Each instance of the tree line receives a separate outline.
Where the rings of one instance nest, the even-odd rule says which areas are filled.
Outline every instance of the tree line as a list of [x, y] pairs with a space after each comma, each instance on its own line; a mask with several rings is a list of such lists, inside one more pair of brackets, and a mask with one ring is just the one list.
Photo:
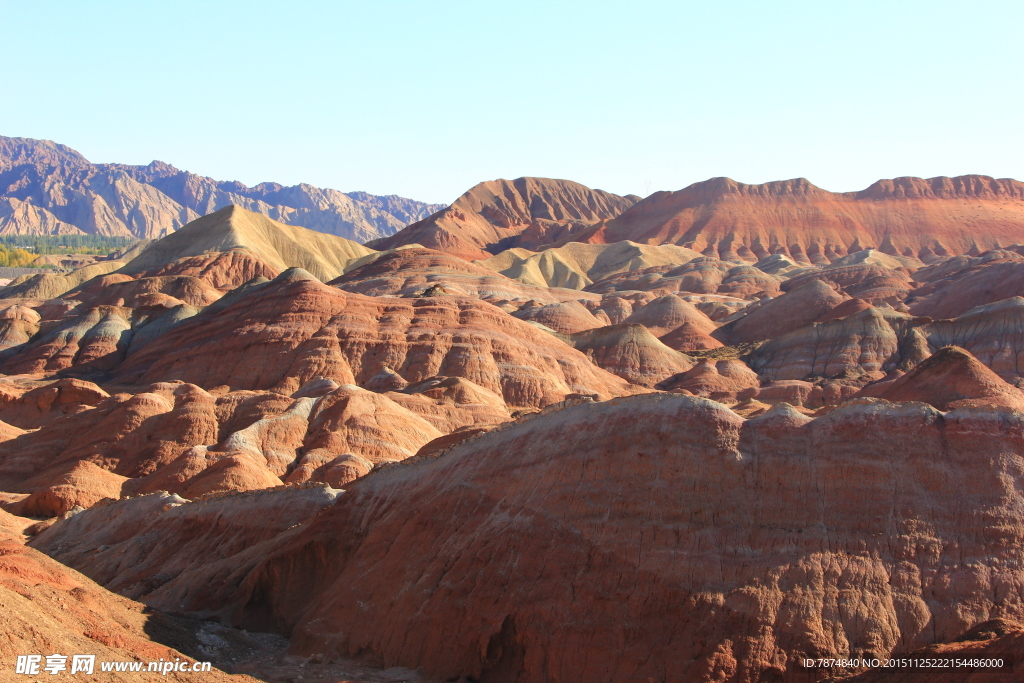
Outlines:
[[52, 266], [35, 266], [33, 262], [38, 256], [54, 254], [83, 254], [106, 255], [123, 248], [138, 240], [134, 238], [91, 235], [0, 235], [0, 267], [54, 267]]

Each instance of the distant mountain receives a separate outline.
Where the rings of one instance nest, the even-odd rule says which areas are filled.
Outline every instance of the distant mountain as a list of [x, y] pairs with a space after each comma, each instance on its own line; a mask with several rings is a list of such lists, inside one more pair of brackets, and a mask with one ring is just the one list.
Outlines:
[[571, 181], [529, 177], [512, 180], [495, 180], [479, 183], [442, 211], [409, 226], [393, 236], [375, 241], [371, 246], [376, 249], [387, 249], [415, 243], [469, 259], [485, 259], [506, 249], [519, 247], [534, 250], [552, 244], [575, 240], [574, 235], [592, 232], [593, 228], [617, 216], [641, 199], [635, 195], [621, 196], [587, 187]]
[[232, 204], [263, 215], [272, 219], [361, 242], [388, 236], [444, 207], [393, 195], [377, 196], [362, 192], [347, 193], [303, 184], [288, 187], [275, 183], [262, 183], [252, 188], [235, 181], [218, 181], [182, 170], [158, 160], [144, 166], [91, 163], [74, 149], [51, 141], [0, 136], [0, 234], [92, 234], [159, 238], [200, 217]]
[[926, 178], [905, 177], [878, 181], [860, 192], [834, 193], [818, 188], [803, 178], [755, 185], [739, 183], [728, 178], [712, 178], [678, 191], [654, 193], [610, 222], [572, 239], [600, 243], [628, 240], [645, 244], [677, 244], [718, 258], [754, 261], [779, 253], [802, 263], [826, 264], [871, 246], [887, 254], [930, 260], [953, 255], [977, 253], [1024, 242], [1024, 182], [978, 175]]
[[803, 265], [825, 265], [870, 247], [886, 254], [930, 261], [955, 255], [974, 254], [1024, 242], [1024, 183], [1014, 180], [970, 175], [927, 179], [908, 177], [880, 180], [859, 192], [833, 193], [815, 186], [803, 178], [750, 185], [727, 178], [711, 178], [674, 192], [657, 192], [644, 199], [631, 195], [622, 197], [567, 181], [538, 178], [487, 181], [471, 188], [449, 207], [369, 245], [377, 250], [415, 243], [470, 259], [487, 259], [503, 250], [520, 249], [541, 252], [571, 243], [610, 244], [628, 241], [643, 245], [678, 245], [715, 258], [755, 262], [776, 254]]
[[242, 249], [278, 274], [291, 267], [300, 267], [323, 280], [330, 280], [340, 276], [354, 263], [376, 252], [353, 241], [277, 222], [237, 206], [228, 206], [193, 222], [163, 239], [151, 243], [119, 271], [131, 275], [168, 268], [180, 260], [190, 257], [207, 257], [213, 253], [228, 253]]

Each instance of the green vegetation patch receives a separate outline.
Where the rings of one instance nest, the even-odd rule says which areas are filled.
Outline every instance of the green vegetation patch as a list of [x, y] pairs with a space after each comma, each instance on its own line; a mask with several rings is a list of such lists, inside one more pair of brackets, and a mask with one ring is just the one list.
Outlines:
[[47, 255], [82, 254], [87, 255], [107, 255], [122, 249], [139, 240], [133, 238], [90, 235], [48, 235], [44, 236], [26, 235], [0, 235], [0, 267], [8, 267], [25, 268], [29, 267], [54, 268], [51, 264], [34, 264], [37, 257]]

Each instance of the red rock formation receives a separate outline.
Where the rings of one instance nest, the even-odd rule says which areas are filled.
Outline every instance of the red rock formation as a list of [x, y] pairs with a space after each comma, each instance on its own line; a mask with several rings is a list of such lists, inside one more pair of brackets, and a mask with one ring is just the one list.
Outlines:
[[[579, 291], [528, 285], [447, 253], [415, 246], [381, 254], [335, 242], [323, 253], [235, 210], [200, 223], [217, 233], [158, 244], [126, 272], [103, 275], [52, 301], [24, 300], [0, 309], [0, 371], [9, 374], [0, 391], [0, 497], [7, 511], [56, 518], [32, 527], [50, 553], [155, 606], [293, 635], [296, 654], [361, 655], [379, 664], [422, 667], [430, 676], [498, 681], [643, 680], [798, 680], [801, 655], [905, 651], [948, 638], [992, 616], [1024, 616], [1019, 500], [1024, 406], [1024, 298], [1011, 298], [1022, 261], [1012, 249], [937, 262], [962, 237], [939, 219], [918, 239], [893, 215], [965, 204], [951, 189], [907, 182], [912, 197], [827, 197], [812, 187], [735, 188], [703, 205], [707, 220], [686, 230], [711, 256], [621, 273]], [[439, 215], [419, 232], [442, 239], [444, 226], [476, 225], [453, 249], [572, 239], [604, 240], [625, 223], [592, 218], [604, 209], [566, 185], [545, 200], [545, 185], [528, 182], [504, 195], [471, 197], [474, 216]], [[1020, 198], [980, 194], [1016, 191], [1013, 183], [968, 181], [985, 214], [1009, 214]], [[305, 259], [335, 279], [332, 287], [295, 268], [278, 274], [291, 259]], [[551, 254], [532, 263], [544, 283], [560, 277]], [[341, 499], [306, 492], [313, 482], [350, 489]], [[949, 320], [907, 315], [904, 297], [917, 311], [958, 312]], [[773, 225], [798, 216], [823, 229], [809, 237], [803, 223]], [[650, 234], [665, 237], [686, 225], [669, 221]], [[0, 527], [18, 535], [24, 527], [5, 516]], [[889, 242], [866, 242], [883, 223]], [[828, 208], [853, 216], [836, 228]], [[758, 267], [718, 259], [759, 257]], [[929, 267], [901, 252], [909, 243]]]
[[217, 290], [228, 290], [237, 287], [254, 278], [260, 277], [271, 279], [280, 274], [279, 270], [270, 266], [252, 252], [244, 248], [236, 248], [225, 251], [220, 251], [194, 256], [187, 256], [140, 273], [140, 278], [157, 277], [188, 277], [202, 280]]
[[[154, 623], [153, 617], [143, 605], [105, 590], [81, 574], [53, 560], [37, 550], [24, 546], [14, 534], [0, 532], [0, 608], [3, 614], [4, 638], [0, 639], [0, 658], [4, 663], [6, 680], [30, 679], [14, 673], [16, 656], [29, 654], [48, 655], [56, 653], [68, 655], [66, 674], [69, 678], [73, 654], [96, 654], [95, 674], [103, 680], [124, 683], [159, 679], [181, 683], [257, 683], [256, 679], [243, 675], [229, 676], [218, 670], [198, 673], [169, 672], [166, 676], [135, 673], [101, 673], [99, 662], [126, 661], [192, 660], [178, 651], [154, 641], [149, 634]], [[43, 658], [39, 672], [50, 677], [42, 668], [47, 662]], [[85, 679], [80, 671], [76, 677]]]
[[657, 388], [669, 391], [680, 392], [712, 399], [718, 401], [733, 402], [753, 397], [757, 394], [760, 383], [756, 374], [740, 360], [724, 360], [704, 359], [699, 362], [690, 370], [669, 378], [658, 384]]
[[410, 300], [374, 298], [343, 292], [292, 270], [215, 313], [186, 320], [133, 355], [118, 370], [119, 381], [128, 383], [180, 379], [208, 387], [224, 385], [242, 389], [275, 389], [289, 394], [314, 377], [325, 377], [341, 384], [365, 382], [383, 367], [395, 368], [410, 383], [437, 375], [460, 376], [501, 395], [510, 406], [535, 406], [555, 402], [572, 393], [621, 395], [630, 391], [623, 381], [593, 366], [583, 355], [557, 339], [478, 300], [452, 297], [432, 297]]
[[899, 304], [915, 286], [904, 268], [895, 269], [867, 263], [859, 263], [848, 265], [834, 265], [817, 271], [796, 275], [782, 284], [782, 290], [793, 291], [804, 286], [812, 280], [819, 280], [828, 284], [838, 291], [847, 295], [856, 297], [875, 305], [882, 303]]
[[[275, 476], [284, 477], [298, 458], [309, 428], [310, 415], [320, 401], [311, 397], [303, 397], [293, 402], [279, 414], [267, 415], [226, 436], [215, 449], [220, 453], [245, 453]], [[194, 453], [190, 459], [200, 455], [208, 456], [208, 454]]]
[[566, 302], [521, 308], [512, 314], [519, 319], [538, 323], [563, 334], [572, 334], [605, 326], [607, 323], [596, 317], [587, 308], [577, 301], [566, 301]]
[[[1023, 585], [1021, 414], [973, 409], [942, 414], [923, 404], [853, 403], [813, 420], [783, 405], [746, 422], [717, 402], [661, 393], [552, 411], [458, 443], [442, 455], [384, 469], [354, 483], [345, 495], [304, 525], [279, 535], [255, 552], [205, 563], [145, 599], [199, 614], [229, 615], [244, 627], [290, 631], [295, 654], [323, 653], [328, 658], [358, 653], [381, 664], [417, 667], [438, 678], [517, 681], [726, 680], [801, 680], [798, 661], [807, 656], [882, 656], [948, 640], [995, 614], [1020, 619], [1024, 609], [1015, 597]], [[76, 543], [83, 530], [107, 528], [98, 517], [109, 505], [58, 523], [44, 536], [70, 545], [61, 558], [120, 585], [146, 588], [134, 567], [151, 560], [142, 552], [134, 564], [118, 561], [118, 546], [91, 553], [100, 539]], [[198, 549], [208, 542], [167, 528], [152, 555], [172, 554], [187, 539]], [[202, 553], [177, 553], [193, 564]], [[139, 547], [123, 536], [120, 548]]]
[[0, 351], [23, 344], [39, 331], [40, 314], [29, 306], [15, 304], [7, 307], [0, 311]]
[[111, 370], [123, 360], [127, 351], [131, 328], [130, 313], [121, 307], [102, 306], [77, 315], [68, 316], [48, 331], [26, 344], [8, 350], [8, 357], [0, 366], [0, 370], [6, 374], [22, 374], [51, 373], [74, 366], [81, 371]]
[[[424, 443], [463, 426], [504, 422], [511, 418], [500, 396], [460, 378], [441, 377], [414, 385], [404, 394], [377, 394], [349, 385], [339, 387], [323, 380], [313, 381], [297, 394], [313, 392], [317, 396], [294, 399], [275, 394], [238, 392], [216, 397], [197, 387], [179, 382], [152, 385], [138, 395], [120, 394], [46, 421], [46, 429], [28, 434], [15, 428], [0, 447], [0, 488], [33, 494], [18, 507], [26, 514], [53, 517], [77, 505], [85, 508], [103, 498], [165, 490], [191, 497], [219, 492], [252, 490], [280, 485], [284, 478], [293, 483], [311, 480], [341, 485], [369, 471], [375, 463], [405, 459], [414, 454]], [[28, 392], [25, 397], [57, 395], [57, 385], [74, 392], [89, 387], [88, 383], [64, 381]], [[317, 382], [326, 384], [316, 391]]]
[[937, 318], [952, 318], [963, 314], [973, 308], [1013, 297], [1024, 295], [1024, 255], [1000, 250], [987, 253], [975, 258], [959, 257], [916, 273], [914, 278], [924, 283], [911, 293], [910, 309], [913, 314]]
[[[245, 454], [229, 454], [210, 458], [203, 469], [185, 481], [183, 486], [175, 487], [181, 490], [182, 495], [194, 498], [216, 494], [253, 491], [272, 488], [282, 485], [282, 480], [268, 471], [264, 465]], [[150, 485], [147, 490], [152, 490], [156, 487]], [[159, 476], [163, 472], [158, 470], [155, 474]]]
[[[981, 623], [967, 631], [952, 642], [928, 646], [912, 653], [918, 663], [906, 662], [906, 658], [899, 658], [904, 662], [897, 666], [872, 668], [857, 675], [842, 679], [843, 683], [1009, 683], [1019, 681], [1024, 673], [1024, 624], [1010, 619], [996, 618]], [[958, 665], [957, 660], [964, 662], [975, 660], [987, 660], [987, 665], [975, 667]], [[950, 665], [941, 667], [927, 666], [928, 661], [943, 660]], [[1004, 666], [993, 665], [991, 660], [1003, 660]]]
[[798, 380], [782, 380], [769, 383], [759, 388], [755, 397], [758, 402], [773, 405], [784, 402], [795, 407], [801, 407], [808, 406], [815, 385], [809, 382]]
[[751, 307], [749, 313], [722, 328], [715, 336], [721, 339], [726, 339], [732, 344], [736, 344], [774, 338], [813, 322], [846, 301], [848, 297], [841, 294], [828, 284], [815, 279], [798, 288], [793, 289], [774, 299], [763, 300], [757, 305]]
[[137, 279], [118, 273], [93, 278], [81, 288], [64, 294], [67, 298], [85, 302], [88, 307], [111, 306], [135, 308], [149, 304], [162, 294], [167, 300], [199, 307], [206, 307], [221, 297], [224, 292], [202, 278], [189, 276], [171, 276], [145, 277]]
[[152, 390], [135, 394], [116, 394], [88, 409], [54, 419], [43, 429], [0, 443], [0, 489], [30, 492], [63, 475], [77, 462], [88, 461], [122, 476], [135, 477], [144, 476], [175, 460], [192, 446], [216, 443], [219, 429], [214, 397], [195, 386], [178, 383], [148, 387]]
[[602, 296], [601, 301], [594, 311], [596, 315], [603, 315], [608, 318], [610, 324], [619, 324], [625, 321], [633, 312], [635, 308], [639, 308], [654, 300], [658, 295], [651, 292], [618, 292]]
[[744, 298], [767, 294], [773, 296], [780, 292], [780, 278], [750, 266], [739, 266], [708, 257], [699, 257], [683, 265], [659, 266], [617, 274], [596, 282], [586, 287], [586, 291], [604, 294], [616, 291], [631, 290], [648, 291], [653, 289], [704, 294], [721, 294]]
[[668, 295], [657, 298], [641, 307], [634, 307], [632, 314], [623, 321], [624, 324], [639, 324], [644, 326], [669, 347], [681, 351], [689, 351], [716, 348], [723, 346], [721, 342], [711, 336], [717, 327], [708, 317], [691, 304], [675, 295]]
[[17, 514], [32, 517], [53, 517], [61, 515], [76, 507], [87, 508], [105, 498], [119, 499], [126, 478], [108, 471], [91, 462], [85, 461], [78, 461], [65, 468], [63, 473], [57, 474], [51, 469], [22, 483], [19, 488], [31, 494], [16, 506]]
[[518, 247], [533, 249], [572, 237], [598, 222], [613, 218], [637, 201], [637, 197], [622, 197], [568, 181], [539, 178], [520, 178], [512, 181], [497, 180], [480, 183], [465, 193], [449, 207], [386, 238], [367, 243], [371, 247], [382, 250], [404, 245], [417, 244], [468, 259], [485, 259], [503, 249]]
[[870, 308], [860, 313], [824, 323], [814, 323], [774, 339], [752, 351], [748, 359], [751, 368], [766, 380], [802, 379], [816, 377], [838, 377], [845, 374], [874, 375], [876, 380], [895, 369], [911, 367], [930, 355], [932, 346], [927, 336], [929, 328], [919, 326], [921, 321], [889, 309]]
[[293, 398], [274, 392], [237, 391], [225, 393], [226, 387], [213, 388], [212, 393], [216, 395], [215, 413], [219, 426], [217, 442], [222, 441], [232, 433], [244, 429], [253, 423], [266, 417], [278, 415], [290, 409], [294, 403]]
[[858, 298], [854, 298], [845, 301], [825, 313], [813, 322], [821, 323], [842, 319], [871, 308], [870, 304], [863, 300]]
[[815, 409], [827, 406], [837, 405], [859, 394], [863, 382], [847, 383], [836, 381], [827, 381], [814, 383], [797, 380], [780, 380], [770, 382], [760, 387], [754, 398], [757, 402], [772, 405], [784, 402], [796, 407]]
[[726, 178], [714, 178], [675, 192], [657, 192], [634, 206], [588, 239], [610, 242], [627, 239], [646, 244], [678, 244], [724, 260], [739, 258], [751, 261], [782, 253], [800, 262], [822, 264], [870, 246], [885, 253], [917, 257], [927, 262], [932, 257], [971, 253], [1024, 241], [1024, 184], [1010, 179], [997, 180], [983, 176], [963, 176], [954, 178], [901, 178], [879, 181], [861, 192], [833, 193], [817, 188], [803, 178], [749, 186]]
[[510, 417], [509, 409], [500, 395], [463, 378], [438, 376], [406, 387], [400, 391], [389, 391], [386, 395], [390, 400], [418, 415], [442, 433], [448, 433], [462, 428], [496, 424], [508, 421]]
[[440, 295], [470, 296], [490, 300], [532, 300], [545, 303], [598, 297], [573, 290], [540, 287], [520, 282], [458, 257], [440, 251], [418, 248], [403, 248], [382, 255], [371, 262], [353, 269], [329, 283], [346, 291], [373, 296], [421, 296], [431, 288]]
[[1001, 377], [1016, 386], [1021, 380], [1021, 371], [1024, 366], [1024, 298], [1016, 297], [977, 307], [953, 320], [939, 320], [922, 324], [919, 329], [932, 349], [953, 345], [962, 347]]
[[58, 417], [79, 412], [97, 404], [110, 396], [107, 392], [93, 383], [75, 379], [62, 379], [47, 385], [30, 390], [0, 407], [0, 419], [7, 423], [23, 429], [34, 429], [48, 423]]
[[[319, 511], [333, 504], [341, 492], [320, 485], [303, 487], [280, 487], [270, 490], [222, 495], [191, 503], [176, 495], [158, 493], [100, 506], [60, 522], [33, 539], [31, 545], [82, 571], [111, 590], [178, 612], [184, 609], [210, 614], [214, 610], [192, 603], [213, 587], [205, 578], [211, 566], [233, 564], [244, 573], [246, 564], [254, 565], [262, 555], [252, 550], [312, 517]], [[225, 597], [229, 596], [233, 586], [221, 585]]]
[[303, 442], [303, 455], [287, 478], [290, 483], [317, 480], [322, 468], [326, 470], [339, 456], [356, 455], [373, 464], [403, 460], [414, 455], [425, 444], [442, 434], [427, 421], [383, 395], [350, 385], [346, 385], [319, 400], [310, 416], [309, 427]]
[[22, 435], [26, 431], [1, 421], [0, 422], [0, 442], [10, 440]]
[[966, 351], [957, 347], [950, 346], [941, 349], [891, 384], [879, 396], [890, 401], [917, 401], [926, 402], [943, 411], [964, 407], [997, 406], [1024, 411], [1024, 392], [1010, 385]]
[[879, 373], [876, 379], [896, 370], [906, 371], [924, 360], [936, 349], [952, 345], [961, 346], [1001, 377], [1015, 386], [1021, 382], [1020, 368], [1024, 366], [1024, 326], [1021, 313], [1024, 308], [1024, 298], [1014, 298], [978, 307], [955, 319], [933, 321], [927, 318], [915, 318], [889, 309], [873, 308], [836, 320], [813, 324], [775, 338], [752, 352], [749, 361], [752, 368], [766, 380], [801, 379], [814, 376], [835, 377], [844, 373]]
[[657, 339], [651, 332], [642, 325], [624, 323], [577, 333], [570, 338], [573, 346], [587, 355], [600, 367], [640, 386], [651, 387], [673, 375], [689, 370], [695, 364], [691, 358], [671, 348]]

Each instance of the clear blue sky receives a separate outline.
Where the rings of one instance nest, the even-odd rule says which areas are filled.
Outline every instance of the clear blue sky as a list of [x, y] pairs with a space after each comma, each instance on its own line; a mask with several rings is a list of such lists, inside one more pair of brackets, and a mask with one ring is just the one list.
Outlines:
[[480, 180], [527, 175], [567, 178], [613, 192], [645, 194], [723, 175], [746, 183], [800, 177], [835, 191], [861, 189], [880, 177], [983, 174], [1024, 178], [1024, 3], [985, 1], [644, 2], [487, 1], [465, 2], [258, 2], [108, 2], [0, 0], [0, 56], [6, 77], [0, 116], [0, 134], [52, 139], [74, 147], [95, 162], [149, 163], [154, 157], [195, 172], [225, 180], [297, 182], [447, 203]]

